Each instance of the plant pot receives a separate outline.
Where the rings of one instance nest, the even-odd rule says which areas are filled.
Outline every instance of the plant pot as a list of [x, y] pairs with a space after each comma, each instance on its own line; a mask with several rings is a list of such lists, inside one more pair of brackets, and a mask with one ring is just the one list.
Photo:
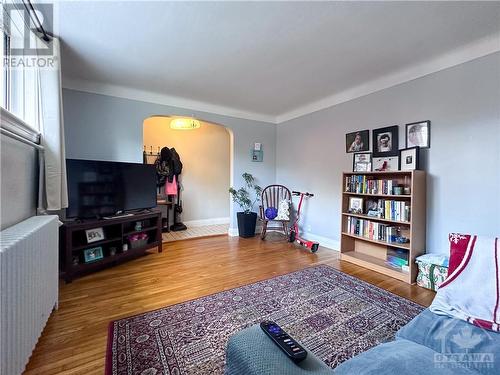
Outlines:
[[245, 238], [255, 237], [256, 222], [257, 220], [257, 213], [253, 212], [246, 213], [244, 212], [237, 212], [237, 217], [239, 236]]

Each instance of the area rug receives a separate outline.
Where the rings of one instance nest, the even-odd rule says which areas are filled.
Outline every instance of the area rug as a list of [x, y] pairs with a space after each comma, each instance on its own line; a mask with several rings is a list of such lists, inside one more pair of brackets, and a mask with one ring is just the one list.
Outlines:
[[217, 375], [224, 373], [226, 344], [230, 336], [242, 329], [265, 320], [273, 320], [332, 368], [355, 355], [381, 343], [392, 339], [396, 331], [423, 310], [421, 306], [327, 266], [320, 265], [190, 301], [116, 321], [110, 323], [106, 364], [106, 375], [136, 374], [147, 375], [172, 374], [198, 375], [203, 374]]

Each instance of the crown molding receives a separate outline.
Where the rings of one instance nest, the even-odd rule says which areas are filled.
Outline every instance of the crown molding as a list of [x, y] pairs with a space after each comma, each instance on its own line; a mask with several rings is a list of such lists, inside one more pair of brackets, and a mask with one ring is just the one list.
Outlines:
[[77, 79], [69, 77], [63, 77], [63, 87], [68, 89], [140, 101], [164, 105], [201, 112], [206, 112], [226, 116], [263, 122], [271, 124], [281, 124], [293, 119], [355, 99], [364, 96], [453, 67], [484, 56], [495, 53], [500, 51], [500, 32], [499, 32], [441, 55], [433, 59], [369, 81], [341, 92], [313, 102], [276, 116], [266, 115], [261, 113], [242, 111], [237, 109], [194, 100], [115, 85]]
[[72, 78], [70, 77], [63, 77], [62, 88], [91, 93], [98, 94], [139, 101], [181, 108], [191, 110], [198, 112], [206, 112], [214, 114], [268, 123], [271, 124], [276, 124], [276, 117], [258, 113], [243, 111], [228, 107], [216, 105], [204, 102], [147, 91], [109, 84]]
[[469, 61], [495, 53], [500, 51], [500, 32], [461, 47], [438, 57], [385, 76], [375, 79], [333, 95], [300, 107], [286, 113], [277, 116], [276, 123], [281, 124], [287, 121], [358, 98], [379, 91], [449, 68], [465, 63]]

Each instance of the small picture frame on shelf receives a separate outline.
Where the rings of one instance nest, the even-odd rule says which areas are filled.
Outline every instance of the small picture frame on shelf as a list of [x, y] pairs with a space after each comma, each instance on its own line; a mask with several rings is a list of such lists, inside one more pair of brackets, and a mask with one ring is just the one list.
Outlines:
[[348, 209], [349, 213], [359, 214], [363, 214], [363, 207], [364, 199], [359, 197], [350, 197], [349, 200], [349, 207]]
[[399, 125], [394, 126], [386, 127], [382, 128], [374, 129], [372, 138], [373, 146], [373, 157], [378, 157], [399, 156]]
[[423, 121], [406, 124], [406, 148], [418, 147], [423, 148], [430, 148], [430, 122], [429, 120]]
[[380, 215], [380, 208], [377, 200], [372, 199], [368, 199], [366, 203], [366, 209], [365, 211], [367, 216], [375, 217], [379, 217]]
[[353, 172], [370, 172], [372, 169], [372, 153], [370, 152], [366, 152], [362, 153], [355, 153], [353, 156]]
[[85, 263], [90, 263], [99, 260], [103, 258], [103, 251], [102, 247], [94, 247], [96, 248], [92, 248], [83, 250], [84, 258]]
[[96, 228], [85, 230], [85, 231], [87, 242], [87, 243], [91, 243], [103, 240], [105, 239], [105, 237], [102, 226], [98, 228]]
[[404, 171], [419, 170], [419, 159], [420, 155], [419, 151], [420, 147], [413, 147], [409, 148], [400, 150], [400, 170]]
[[346, 134], [346, 153], [360, 152], [369, 151], [369, 130], [364, 130], [362, 131], [358, 131]]
[[399, 157], [397, 156], [393, 156], [389, 157], [374, 157], [373, 160], [373, 168], [372, 166], [373, 171], [387, 172], [390, 171], [398, 171], [399, 169]]

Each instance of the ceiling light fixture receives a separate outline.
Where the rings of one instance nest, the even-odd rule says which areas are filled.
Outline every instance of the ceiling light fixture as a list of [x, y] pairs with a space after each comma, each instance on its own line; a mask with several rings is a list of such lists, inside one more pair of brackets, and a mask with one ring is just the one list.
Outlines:
[[192, 117], [176, 117], [178, 118], [173, 118], [170, 123], [170, 127], [171, 129], [180, 130], [190, 130], [197, 129], [201, 127], [201, 125], [200, 121]]

